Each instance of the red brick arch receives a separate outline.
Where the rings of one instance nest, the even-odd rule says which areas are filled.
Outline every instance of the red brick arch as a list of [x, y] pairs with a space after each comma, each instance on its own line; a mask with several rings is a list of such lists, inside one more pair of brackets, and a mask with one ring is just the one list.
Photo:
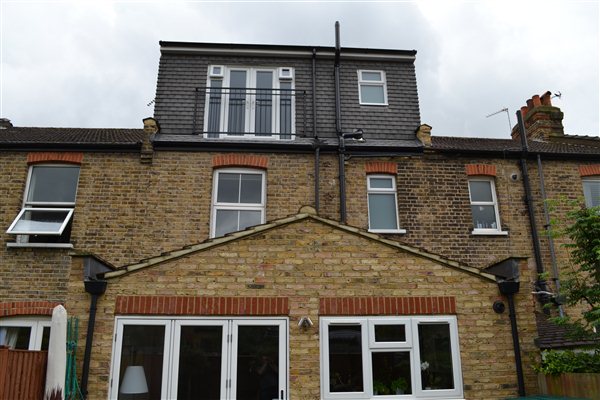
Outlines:
[[268, 157], [264, 156], [251, 155], [241, 154], [226, 154], [222, 155], [218, 155], [214, 156], [212, 162], [213, 168], [230, 167], [246, 167], [263, 169], [267, 169], [268, 165]]
[[32, 164], [50, 162], [76, 164], [81, 165], [83, 158], [83, 153], [79, 152], [29, 152], [27, 158], [27, 163]]
[[484, 176], [496, 176], [497, 174], [495, 165], [477, 164], [468, 164], [464, 167], [466, 167], [466, 174], [469, 176], [477, 176], [475, 175]]
[[592, 176], [600, 176], [600, 164], [597, 164], [593, 165], [583, 165], [579, 167], [579, 172], [581, 177]]
[[375, 162], [367, 162], [365, 165], [365, 169], [367, 174], [390, 174], [397, 175], [397, 163], [391, 162], [373, 161]]
[[0, 302], [0, 317], [35, 315], [44, 315], [51, 316], [54, 308], [61, 303], [60, 302], [38, 301], [17, 301], [13, 302]]

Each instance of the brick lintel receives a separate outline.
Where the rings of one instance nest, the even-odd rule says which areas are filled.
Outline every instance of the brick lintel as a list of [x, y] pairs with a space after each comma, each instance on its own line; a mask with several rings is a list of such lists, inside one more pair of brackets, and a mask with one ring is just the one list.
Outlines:
[[483, 176], [496, 176], [497, 174], [495, 165], [477, 164], [468, 164], [464, 167], [466, 167], [466, 174], [469, 176], [474, 176], [478, 175]]
[[81, 165], [83, 158], [83, 152], [29, 152], [27, 158], [27, 163], [30, 164], [49, 162], [63, 163], [76, 164]]
[[397, 163], [392, 162], [374, 161], [372, 162], [367, 162], [365, 165], [365, 169], [367, 174], [390, 174], [397, 175]]
[[117, 296], [115, 314], [128, 315], [134, 314], [141, 315], [229, 315], [262, 316], [289, 315], [289, 301], [287, 297], [214, 297], [192, 296]]
[[579, 172], [581, 177], [594, 176], [600, 176], [600, 164], [596, 164], [592, 165], [583, 165], [579, 166]]
[[51, 316], [54, 308], [61, 303], [60, 302], [42, 301], [15, 301], [13, 302], [0, 302], [0, 317], [18, 316], [37, 315], [42, 315]]
[[247, 167], [254, 168], [267, 169], [268, 165], [268, 157], [264, 156], [251, 155], [243, 154], [221, 154], [213, 157], [212, 162], [213, 168], [230, 167]]
[[320, 298], [319, 315], [330, 315], [334, 316], [339, 315], [431, 315], [456, 314], [455, 296], [413, 296], [411, 297], [340, 297]]

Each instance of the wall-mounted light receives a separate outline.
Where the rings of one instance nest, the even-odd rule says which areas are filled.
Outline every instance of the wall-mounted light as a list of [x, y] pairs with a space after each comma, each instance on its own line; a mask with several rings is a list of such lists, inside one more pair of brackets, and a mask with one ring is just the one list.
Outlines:
[[364, 136], [363, 138], [364, 133], [362, 129], [358, 128], [359, 129], [355, 129], [352, 133], [343, 133], [342, 135], [343, 139], [351, 139], [361, 143], [365, 142]]
[[313, 325], [314, 325], [312, 321], [308, 316], [304, 316], [299, 319], [298, 326], [302, 329], [307, 329], [313, 327]]

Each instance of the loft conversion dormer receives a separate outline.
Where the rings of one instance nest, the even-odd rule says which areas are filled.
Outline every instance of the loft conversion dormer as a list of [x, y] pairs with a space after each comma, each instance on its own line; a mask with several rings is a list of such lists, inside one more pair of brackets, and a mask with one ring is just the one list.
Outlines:
[[[316, 138], [320, 140], [319, 145], [337, 147], [340, 132], [336, 127], [340, 126], [343, 133], [359, 131], [364, 132], [365, 143], [348, 143], [348, 148], [373, 149], [413, 149], [421, 146], [414, 133], [421, 126], [414, 64], [416, 51], [342, 48], [339, 59], [339, 93], [336, 89], [334, 73], [336, 49], [332, 47], [200, 43], [161, 42], [161, 56], [157, 86], [154, 117], [160, 122], [161, 130], [153, 139], [156, 146], [187, 147], [195, 144], [201, 147], [220, 148], [235, 145], [243, 149], [259, 147], [312, 147]], [[339, 103], [339, 122], [335, 110]]]

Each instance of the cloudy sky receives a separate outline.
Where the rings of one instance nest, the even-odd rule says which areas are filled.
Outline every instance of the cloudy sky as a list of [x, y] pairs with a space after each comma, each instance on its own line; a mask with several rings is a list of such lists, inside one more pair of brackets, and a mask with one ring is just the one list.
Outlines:
[[[515, 124], [515, 112], [532, 96], [549, 90], [563, 95], [552, 102], [565, 112], [565, 133], [597, 136], [599, 132], [599, 26], [600, 14], [598, 0], [530, 1], [493, 0], [479, 1], [295, 1], [291, 2], [275, 1], [60, 1], [0, 0], [1, 38], [0, 115], [10, 119], [17, 126], [100, 127], [142, 127], [141, 119], [153, 113], [152, 106], [147, 106], [154, 96], [159, 56], [159, 40], [178, 41], [334, 46], [334, 22], [340, 20], [342, 47], [361, 47], [418, 50], [416, 64], [422, 122], [433, 126], [433, 135], [509, 137], [508, 115]], [[490, 118], [485, 116], [504, 108], [509, 109]]]

